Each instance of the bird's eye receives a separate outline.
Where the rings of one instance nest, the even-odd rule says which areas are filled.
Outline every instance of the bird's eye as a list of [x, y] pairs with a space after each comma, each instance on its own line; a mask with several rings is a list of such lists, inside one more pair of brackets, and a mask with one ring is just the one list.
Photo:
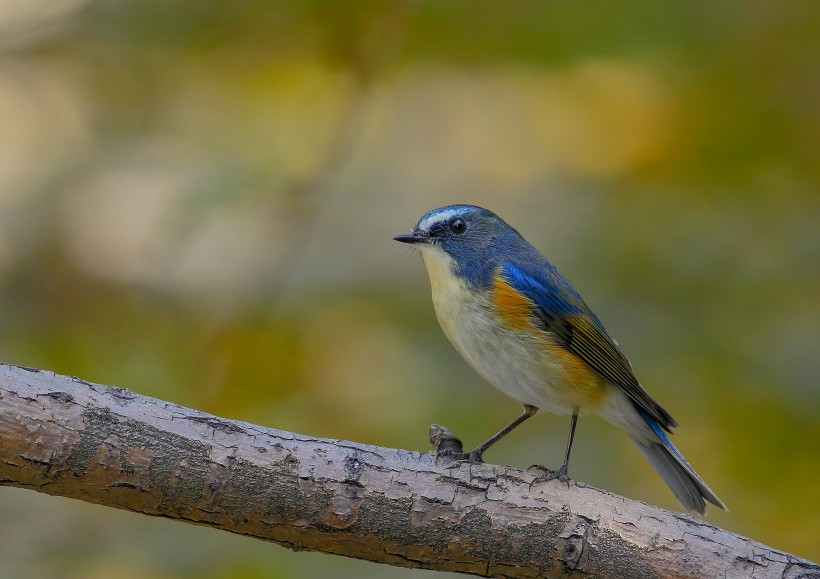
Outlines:
[[458, 234], [462, 234], [466, 229], [466, 224], [464, 220], [460, 218], [455, 218], [449, 222], [449, 228], [452, 233]]

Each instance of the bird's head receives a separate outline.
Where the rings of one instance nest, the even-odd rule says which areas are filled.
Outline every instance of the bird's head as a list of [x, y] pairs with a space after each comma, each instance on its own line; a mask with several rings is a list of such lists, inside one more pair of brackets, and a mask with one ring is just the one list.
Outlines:
[[506, 259], [529, 250], [531, 246], [511, 227], [491, 211], [473, 205], [447, 205], [424, 214], [409, 233], [393, 237], [397, 241], [412, 244], [422, 251], [428, 270], [432, 274], [431, 267], [447, 266], [450, 272], [474, 286], [485, 286], [491, 283], [492, 273]]

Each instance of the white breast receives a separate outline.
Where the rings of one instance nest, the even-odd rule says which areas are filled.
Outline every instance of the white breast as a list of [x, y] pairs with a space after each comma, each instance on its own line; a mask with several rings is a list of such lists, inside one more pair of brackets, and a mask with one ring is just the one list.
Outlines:
[[497, 316], [490, 291], [478, 292], [468, 289], [467, 284], [453, 273], [454, 260], [438, 248], [428, 246], [423, 248], [422, 255], [430, 278], [434, 307], [442, 329], [457, 350], [479, 374], [497, 388], [517, 401], [556, 413], [572, 413], [573, 405], [566, 395], [568, 377], [559, 363], [537, 353], [542, 351], [533, 336], [503, 328]]

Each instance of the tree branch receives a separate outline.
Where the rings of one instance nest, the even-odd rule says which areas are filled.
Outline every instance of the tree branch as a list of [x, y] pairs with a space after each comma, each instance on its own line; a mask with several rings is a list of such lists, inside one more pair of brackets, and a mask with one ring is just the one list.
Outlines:
[[636, 502], [578, 483], [544, 482], [530, 487], [534, 476], [510, 467], [438, 461], [432, 455], [305, 436], [221, 418], [128, 391], [42, 371], [0, 364], [0, 483], [217, 528], [272, 541], [289, 548], [315, 550], [401, 566], [473, 573], [486, 576], [567, 577], [588, 574], [598, 577], [722, 577], [791, 578], [820, 576], [819, 566], [692, 518]]

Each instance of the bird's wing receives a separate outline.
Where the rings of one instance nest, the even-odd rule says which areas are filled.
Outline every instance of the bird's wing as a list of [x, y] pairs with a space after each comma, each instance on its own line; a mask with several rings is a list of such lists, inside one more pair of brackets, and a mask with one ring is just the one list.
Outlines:
[[544, 275], [535, 278], [509, 263], [503, 263], [500, 273], [506, 282], [533, 302], [533, 314], [557, 343], [579, 357], [609, 382], [622, 388], [639, 409], [643, 410], [668, 431], [678, 425], [670, 414], [652, 399], [639, 383], [632, 370], [631, 364], [601, 324], [571, 285], [554, 267], [545, 267]]

